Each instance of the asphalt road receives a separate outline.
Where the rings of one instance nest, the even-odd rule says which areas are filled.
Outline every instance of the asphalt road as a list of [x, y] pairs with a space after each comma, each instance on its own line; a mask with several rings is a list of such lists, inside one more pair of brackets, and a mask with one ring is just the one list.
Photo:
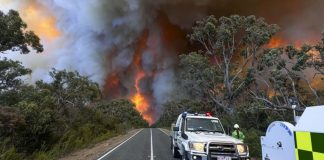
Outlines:
[[172, 153], [170, 147], [170, 139], [168, 135], [160, 129], [154, 128], [146, 128], [139, 131], [124, 141], [114, 148], [107, 152], [98, 159], [99, 160], [155, 160], [176, 160], [172, 157]]

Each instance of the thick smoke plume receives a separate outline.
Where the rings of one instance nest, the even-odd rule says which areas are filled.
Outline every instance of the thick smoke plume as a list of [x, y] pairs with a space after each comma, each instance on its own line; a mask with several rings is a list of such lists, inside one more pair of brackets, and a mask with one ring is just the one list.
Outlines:
[[[45, 53], [38, 55], [27, 55], [7, 54], [12, 58], [20, 60], [34, 71], [30, 79], [31, 82], [39, 79], [48, 80], [47, 72], [52, 68], [75, 70], [97, 82], [101, 85], [107, 99], [116, 98], [129, 98], [137, 104], [138, 108], [148, 121], [152, 122], [157, 119], [163, 103], [171, 99], [175, 75], [174, 70], [178, 54], [186, 52], [190, 47], [185, 37], [195, 20], [202, 18], [210, 14], [218, 16], [227, 16], [233, 14], [248, 15], [252, 14], [263, 17], [270, 23], [278, 23], [282, 29], [278, 36], [288, 42], [311, 42], [317, 40], [324, 25], [322, 8], [324, 7], [324, 2], [319, 0], [274, 0], [270, 1], [250, 0], [147, 0], [36, 0], [17, 1], [0, 0], [0, 9], [5, 10], [12, 8], [21, 11], [22, 17], [27, 21], [28, 25], [40, 35], [45, 46]], [[148, 106], [139, 106], [145, 102]]]

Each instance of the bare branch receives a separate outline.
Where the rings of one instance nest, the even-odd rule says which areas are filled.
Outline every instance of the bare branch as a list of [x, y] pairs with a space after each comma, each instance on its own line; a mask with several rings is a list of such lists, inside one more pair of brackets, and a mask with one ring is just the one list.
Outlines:
[[301, 78], [305, 80], [308, 85], [308, 86], [310, 89], [313, 95], [315, 96], [317, 105], [321, 104], [320, 103], [320, 99], [318, 95], [316, 90], [311, 86], [311, 84], [307, 78], [306, 79], [305, 76], [301, 77]]
[[235, 78], [239, 78], [237, 77], [242, 73], [243, 69], [248, 63], [251, 58], [250, 56], [241, 67], [240, 69], [234, 76], [230, 82], [231, 83], [232, 83], [237, 79]]
[[278, 106], [274, 104], [270, 101], [267, 99], [263, 97], [259, 97], [257, 94], [250, 90], [250, 94], [254, 96], [252, 97], [258, 100], [262, 100], [261, 101], [265, 102], [274, 108], [280, 108]]

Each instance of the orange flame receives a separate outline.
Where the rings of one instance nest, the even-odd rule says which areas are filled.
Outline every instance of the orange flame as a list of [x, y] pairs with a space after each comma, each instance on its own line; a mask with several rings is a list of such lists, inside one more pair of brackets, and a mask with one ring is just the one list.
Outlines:
[[150, 113], [149, 107], [149, 103], [146, 99], [144, 95], [141, 93], [140, 86], [140, 80], [144, 78], [145, 77], [145, 73], [143, 71], [139, 71], [141, 72], [137, 73], [135, 81], [135, 85], [136, 91], [135, 95], [131, 98], [131, 101], [136, 105], [136, 109], [141, 113], [143, 117], [150, 125], [153, 124], [153, 118], [151, 114]]
[[297, 48], [301, 48], [303, 44], [313, 44], [317, 43], [316, 41], [318, 38], [314, 36], [313, 37], [309, 37], [305, 39], [301, 40], [291, 40], [283, 38], [283, 36], [279, 35], [272, 37], [266, 46], [268, 48], [273, 48], [284, 47], [286, 45], [291, 44], [295, 46]]
[[135, 66], [135, 90], [135, 94], [130, 98], [132, 102], [136, 105], [136, 109], [140, 112], [143, 118], [151, 125], [153, 124], [154, 120], [154, 118], [152, 112], [150, 108], [150, 104], [147, 98], [141, 91], [140, 83], [141, 81], [147, 74], [143, 69], [141, 62], [141, 57], [145, 48], [147, 47], [146, 44], [148, 37], [148, 36], [147, 32], [144, 32], [144, 36], [138, 41], [134, 56], [133, 63]]
[[[267, 46], [268, 48], [272, 48], [283, 47], [288, 44], [288, 41], [279, 36], [274, 36], [269, 42]], [[322, 75], [317, 75], [317, 76], [312, 78], [310, 77], [312, 79], [311, 82], [311, 86], [314, 88], [324, 88], [324, 84], [323, 82], [324, 76]], [[315, 37], [309, 37], [311, 38], [302, 41], [300, 40], [296, 40], [292, 43], [295, 47], [299, 49], [301, 48], [303, 44], [315, 44], [317, 38]], [[311, 50], [306, 53], [312, 56], [312, 58], [320, 60], [320, 52], [313, 49]], [[273, 90], [269, 90], [271, 91], [268, 91], [268, 96], [271, 98], [277, 95], [275, 93]], [[316, 72], [314, 71], [310, 69], [305, 72]]]
[[281, 47], [286, 44], [286, 41], [283, 39], [279, 37], [273, 37], [269, 42], [267, 46], [269, 48], [274, 48]]
[[276, 96], [276, 94], [274, 90], [269, 90], [268, 93], [268, 97], [270, 98], [274, 98], [272, 97]]

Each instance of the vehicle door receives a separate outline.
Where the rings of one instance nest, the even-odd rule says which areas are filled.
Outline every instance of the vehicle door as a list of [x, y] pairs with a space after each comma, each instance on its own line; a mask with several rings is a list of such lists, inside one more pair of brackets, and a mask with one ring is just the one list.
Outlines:
[[178, 138], [177, 145], [179, 148], [180, 153], [183, 153], [185, 149], [184, 147], [183, 149], [183, 142], [187, 140], [183, 137], [183, 136], [185, 132], [185, 118], [181, 118], [179, 129], [178, 134]]
[[175, 146], [180, 147], [181, 147], [181, 142], [182, 144], [181, 139], [181, 130], [182, 124], [181, 126], [182, 122], [182, 119], [184, 118], [179, 118], [179, 122], [178, 120], [176, 126], [180, 129], [177, 131], [175, 131], [175, 142], [177, 145]]

